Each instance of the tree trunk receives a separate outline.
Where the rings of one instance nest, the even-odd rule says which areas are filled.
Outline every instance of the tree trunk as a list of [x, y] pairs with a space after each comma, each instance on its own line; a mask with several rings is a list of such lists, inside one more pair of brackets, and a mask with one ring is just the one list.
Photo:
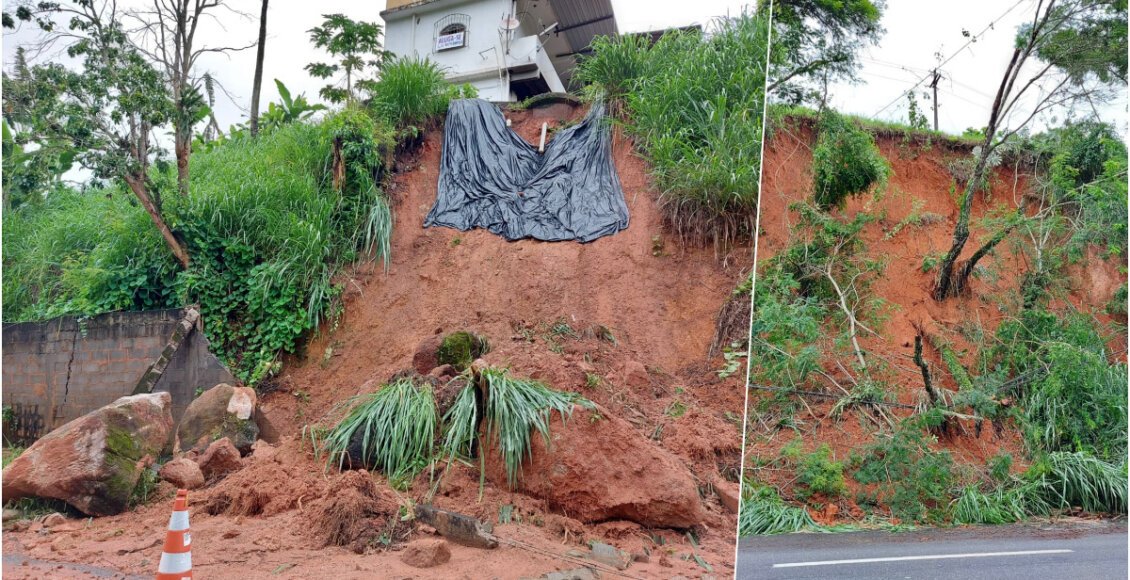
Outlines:
[[171, 231], [161, 215], [160, 211], [149, 195], [144, 182], [132, 176], [126, 176], [125, 181], [149, 215], [177, 260], [186, 270], [190, 265], [190, 259], [187, 252]]
[[257, 136], [258, 132], [259, 108], [262, 79], [267, 24], [268, 4], [268, 0], [262, 0], [259, 34], [257, 46], [256, 66], [254, 76], [249, 128], [251, 137]]
[[178, 184], [178, 190], [181, 195], [187, 195], [189, 190], [189, 159], [191, 151], [191, 127], [175, 127], [174, 145], [177, 168]]

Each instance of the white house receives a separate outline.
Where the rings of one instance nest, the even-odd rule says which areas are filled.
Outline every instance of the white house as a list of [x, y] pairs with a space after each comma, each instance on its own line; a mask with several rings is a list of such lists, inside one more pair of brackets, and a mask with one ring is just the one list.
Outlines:
[[569, 85], [577, 55], [584, 53], [595, 35], [617, 35], [618, 29], [610, 0], [387, 0], [386, 9], [380, 13], [385, 22], [385, 48], [397, 55], [431, 59], [445, 69], [448, 81], [457, 84], [469, 83], [477, 89], [481, 98], [497, 102], [517, 101], [539, 93], [564, 91]]

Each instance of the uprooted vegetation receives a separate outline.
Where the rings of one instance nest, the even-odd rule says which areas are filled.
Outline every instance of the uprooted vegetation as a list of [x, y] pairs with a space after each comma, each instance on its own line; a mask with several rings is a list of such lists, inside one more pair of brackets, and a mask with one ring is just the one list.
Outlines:
[[[1125, 149], [1109, 130], [1090, 122], [1056, 129], [1012, 146], [982, 181], [975, 218], [990, 237], [1005, 229], [1008, 235], [973, 276], [976, 291], [954, 306], [934, 306], [928, 263], [948, 237], [955, 186], [970, 145], [941, 136], [860, 125], [874, 135], [891, 169], [888, 185], [825, 200], [806, 175], [819, 176], [825, 124], [806, 116], [779, 118], [767, 147], [763, 226], [769, 229], [759, 266], [751, 350], [752, 368], [742, 534], [755, 534], [864, 525], [1002, 523], [1072, 511], [1126, 514], [1127, 382], [1125, 316], [1107, 306], [1124, 294], [1126, 249], [1125, 218]], [[1012, 207], [1014, 195], [1029, 209], [1019, 215]]]
[[484, 453], [496, 453], [504, 463], [508, 483], [512, 488], [520, 476], [522, 463], [531, 453], [531, 437], [541, 435], [548, 444], [551, 414], [556, 412], [565, 420], [571, 415], [574, 407], [592, 408], [592, 403], [575, 394], [556, 391], [539, 381], [512, 376], [508, 369], [488, 367], [467, 372], [451, 380], [464, 384], [439, 422], [431, 384], [424, 378], [402, 377], [372, 393], [345, 401], [348, 413], [333, 426], [308, 426], [308, 433], [316, 453], [326, 455], [328, 463], [342, 469], [363, 467], [381, 471], [395, 487], [401, 487], [426, 468], [434, 473], [440, 462], [458, 459], [485, 461]]

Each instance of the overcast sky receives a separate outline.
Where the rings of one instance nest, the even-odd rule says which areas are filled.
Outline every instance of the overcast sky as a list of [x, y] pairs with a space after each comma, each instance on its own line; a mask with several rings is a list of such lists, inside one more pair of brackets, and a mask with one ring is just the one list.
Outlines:
[[[355, 20], [380, 21], [379, 13], [386, 3], [382, 1], [364, 2], [345, 0], [319, 0], [315, 2], [287, 0], [273, 0], [269, 8], [263, 91], [260, 108], [265, 109], [268, 102], [279, 100], [273, 79], [281, 79], [295, 96], [301, 92], [318, 102], [317, 91], [325, 82], [311, 77], [302, 67], [313, 61], [329, 61], [328, 56], [312, 47], [307, 31], [321, 22], [323, 14], [342, 13]], [[612, 0], [619, 28], [624, 33], [707, 22], [714, 16], [740, 12], [742, 5], [750, 2], [715, 0], [698, 0], [690, 3], [658, 2], [646, 0]], [[234, 102], [220, 96], [216, 111], [219, 123], [226, 133], [228, 125], [246, 120], [251, 94], [256, 50], [250, 49], [227, 57], [207, 55], [201, 59], [201, 72], [210, 70], [234, 98]], [[198, 42], [211, 46], [245, 44], [254, 41], [258, 33], [259, 0], [227, 0], [228, 5], [251, 15], [248, 19], [226, 13], [222, 25], [204, 21], [198, 34]], [[4, 33], [4, 63], [10, 66], [17, 45], [35, 40], [37, 34], [33, 27], [27, 27], [15, 33]], [[119, 6], [123, 8], [151, 4], [143, 0], [119, 0]]]
[[[880, 111], [936, 65], [935, 53], [957, 56], [943, 67], [944, 78], [939, 87], [939, 114], [941, 129], [954, 133], [985, 124], [994, 91], [1008, 59], [1017, 24], [1033, 14], [1034, 0], [959, 0], [941, 3], [916, 0], [889, 0], [882, 24], [887, 30], [879, 45], [864, 50], [860, 84], [833, 86], [831, 102], [837, 109], [870, 117], [906, 121], [906, 98]], [[275, 0], [270, 9], [262, 104], [279, 99], [272, 79], [279, 78], [296, 94], [303, 93], [317, 101], [317, 90], [324, 82], [311, 78], [303, 68], [308, 62], [327, 59], [310, 45], [307, 30], [321, 22], [321, 14], [340, 12], [354, 19], [377, 21], [384, 1], [362, 2], [345, 0], [293, 1]], [[728, 0], [697, 0], [690, 2], [659, 2], [644, 0], [612, 0], [621, 32], [633, 32], [706, 22], [715, 16], [738, 13], [747, 2]], [[222, 127], [245, 120], [250, 96], [255, 53], [253, 49], [227, 56], [210, 55], [201, 62], [201, 69], [211, 71], [233, 97], [217, 103], [217, 116]], [[197, 35], [208, 45], [249, 43], [257, 36], [258, 0], [227, 0], [231, 6], [251, 14], [248, 18], [226, 15], [222, 24], [207, 22]], [[1117, 102], [1102, 109], [1103, 115], [1126, 133], [1128, 127], [1125, 89]], [[35, 39], [32, 27], [4, 35], [4, 62], [9, 65], [16, 45]], [[994, 26], [978, 36], [978, 41], [964, 48], [963, 29], [978, 35], [994, 20]], [[149, 4], [139, 0], [120, 0], [122, 6]], [[918, 98], [926, 113], [931, 103]]]
[[[883, 109], [923, 77], [938, 63], [934, 53], [941, 53], [944, 60], [956, 54], [942, 69], [943, 79], [939, 84], [939, 125], [942, 131], [959, 134], [967, 127], [983, 127], [987, 122], [994, 94], [1010, 58], [1017, 27], [1034, 16], [1035, 1], [1029, 0], [957, 0], [942, 2], [923, 2], [919, 0], [889, 0], [882, 22], [887, 31], [877, 46], [870, 47], [862, 53], [861, 84], [840, 84], [832, 87], [830, 103], [837, 109], [871, 118], [906, 122], [908, 105], [905, 96]], [[1114, 124], [1125, 136], [1127, 132], [1126, 89], [1122, 87], [1119, 98], [1109, 105], [1098, 109], [1105, 120]], [[930, 81], [925, 81], [916, 91], [920, 107], [932, 119], [931, 103], [921, 97]], [[977, 41], [963, 48], [968, 40], [961, 34], [964, 29], [977, 36]], [[1037, 129], [1053, 119], [1047, 117], [1034, 124]], [[985, 30], [993, 22], [992, 29]]]

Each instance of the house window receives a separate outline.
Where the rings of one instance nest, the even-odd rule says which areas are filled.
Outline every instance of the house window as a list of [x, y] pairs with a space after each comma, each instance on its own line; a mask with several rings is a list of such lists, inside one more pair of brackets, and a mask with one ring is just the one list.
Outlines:
[[451, 14], [437, 21], [435, 28], [434, 52], [438, 52], [467, 47], [467, 30], [470, 18], [463, 14]]

